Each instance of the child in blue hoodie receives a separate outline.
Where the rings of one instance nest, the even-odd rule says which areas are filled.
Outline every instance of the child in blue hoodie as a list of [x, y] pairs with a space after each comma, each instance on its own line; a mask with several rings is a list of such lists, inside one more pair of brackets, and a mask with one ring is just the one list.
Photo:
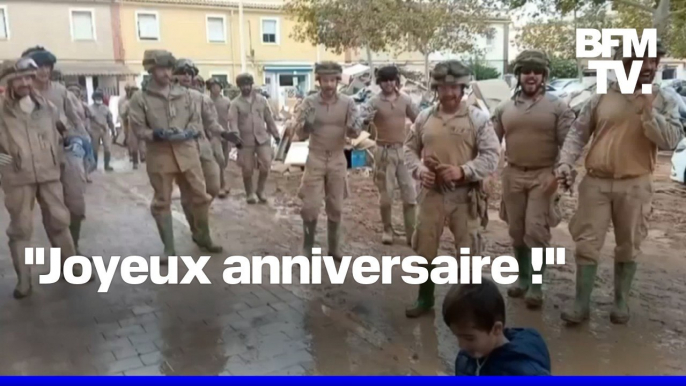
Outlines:
[[505, 305], [503, 297], [495, 283], [484, 278], [481, 284], [460, 284], [452, 286], [444, 300], [442, 313], [445, 322], [457, 337], [460, 348], [455, 365], [456, 375], [487, 376], [501, 375], [505, 376], [522, 375], [551, 375], [551, 363], [547, 346], [541, 335], [536, 330], [529, 328], [505, 328]]

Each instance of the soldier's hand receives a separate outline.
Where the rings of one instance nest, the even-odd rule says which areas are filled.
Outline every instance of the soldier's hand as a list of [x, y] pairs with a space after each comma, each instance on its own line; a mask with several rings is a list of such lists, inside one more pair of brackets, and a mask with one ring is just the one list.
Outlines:
[[567, 164], [561, 164], [555, 171], [555, 175], [558, 183], [563, 186], [565, 190], [569, 190], [574, 186], [575, 173], [573, 173], [573, 169], [571, 165]]
[[223, 139], [235, 145], [236, 145], [237, 148], [240, 143], [242, 146], [242, 142], [237, 132], [231, 132], [225, 131], [220, 134], [222, 138]]
[[545, 194], [549, 196], [551, 196], [558, 190], [559, 184], [557, 179], [555, 175], [553, 174], [552, 174], [548, 176], [547, 180], [544, 185], [543, 189]]
[[425, 166], [431, 170], [434, 170], [441, 164], [435, 155], [430, 155], [426, 157], [425, 157], [423, 162]]
[[13, 158], [11, 155], [3, 153], [0, 153], [0, 166], [4, 166], [11, 165], [13, 162]]
[[428, 188], [433, 188], [435, 184], [435, 181], [436, 177], [435, 173], [431, 171], [428, 169], [424, 169], [420, 171], [419, 177], [423, 187]]
[[464, 177], [464, 172], [460, 166], [455, 166], [443, 164], [439, 164], [435, 169], [440, 176], [443, 181], [456, 182], [462, 180]]
[[153, 129], [153, 139], [156, 141], [163, 141], [168, 140], [169, 134], [168, 136], [168, 132], [164, 129]]
[[281, 141], [281, 138], [279, 137], [274, 137], [274, 141], [277, 146], [279, 146]]

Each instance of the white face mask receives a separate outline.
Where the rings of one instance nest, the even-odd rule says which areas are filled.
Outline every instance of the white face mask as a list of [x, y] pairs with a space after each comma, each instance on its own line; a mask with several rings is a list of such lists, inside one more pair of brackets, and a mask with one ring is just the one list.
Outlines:
[[100, 105], [104, 102], [101, 100], [96, 100], [93, 102], [97, 105]]

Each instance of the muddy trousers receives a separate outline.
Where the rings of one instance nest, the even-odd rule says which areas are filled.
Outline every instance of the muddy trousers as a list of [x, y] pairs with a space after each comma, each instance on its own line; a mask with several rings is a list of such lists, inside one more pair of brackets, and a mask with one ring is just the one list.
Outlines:
[[132, 130], [129, 124], [124, 125], [125, 141], [130, 159], [133, 164], [136, 165], [140, 162], [145, 162], [145, 150], [146, 142], [139, 139]]
[[305, 237], [304, 239], [303, 252], [307, 255], [311, 254], [311, 249], [314, 242], [316, 225], [322, 201], [325, 201], [325, 209], [327, 217], [327, 228], [329, 255], [340, 258], [341, 217], [343, 202], [348, 197], [347, 176], [347, 161], [343, 150], [333, 152], [320, 150], [310, 149], [299, 189], [298, 196], [302, 201], [301, 216], [303, 220]]
[[223, 195], [229, 192], [227, 170], [229, 155], [229, 149], [227, 141], [223, 141], [218, 138], [213, 138], [211, 141], [214, 158], [219, 167], [219, 193]]
[[[220, 193], [220, 167], [213, 157], [207, 157], [201, 156], [201, 164], [203, 175], [205, 181], [206, 193], [210, 196], [212, 201]], [[193, 219], [192, 198], [193, 196], [190, 188], [183, 178], [178, 178], [176, 179], [181, 195], [181, 204], [192, 233], [195, 237], [197, 230]]]
[[[68, 152], [64, 153], [64, 162], [61, 166], [61, 175], [60, 182], [63, 190], [62, 197], [62, 202], [66, 207], [68, 211], [70, 219], [69, 228], [71, 232], [74, 247], [78, 250], [80, 236], [81, 224], [85, 218], [86, 210], [85, 195], [87, 184], [86, 174], [83, 159], [75, 156]], [[43, 222], [46, 229], [55, 227], [50, 223], [52, 216], [48, 216], [42, 206]], [[53, 247], [57, 247], [57, 241], [53, 240], [52, 236], [48, 231], [48, 237]]]
[[104, 150], [104, 155], [105, 169], [109, 169], [109, 163], [111, 154], [111, 150], [112, 140], [110, 131], [106, 129], [93, 129], [90, 135], [91, 135], [93, 151], [95, 157], [96, 163], [96, 169], [99, 154], [100, 144], [102, 143]]
[[611, 320], [616, 323], [626, 323], [630, 317], [627, 302], [632, 282], [636, 269], [636, 261], [641, 255], [641, 243], [646, 237], [648, 220], [652, 210], [653, 187], [651, 174], [635, 178], [619, 180], [598, 178], [587, 174], [579, 185], [579, 195], [577, 211], [569, 222], [569, 229], [576, 246], [575, 254], [577, 265], [576, 299], [573, 309], [563, 314], [563, 319], [569, 322], [576, 323], [588, 318], [590, 311], [590, 300], [601, 250], [611, 223], [613, 223], [616, 245], [614, 252], [615, 266], [615, 305], [611, 314]]
[[150, 163], [148, 163], [148, 173], [151, 184], [154, 190], [154, 194], [151, 206], [151, 213], [157, 224], [164, 247], [165, 256], [176, 255], [175, 250], [171, 211], [171, 199], [174, 179], [179, 183], [182, 198], [185, 194], [190, 204], [194, 229], [204, 229], [208, 216], [208, 212], [211, 198], [206, 192], [206, 187], [201, 166], [199, 164], [184, 171], [170, 172], [158, 172], [150, 170]]
[[7, 232], [12, 260], [19, 281], [13, 293], [16, 298], [28, 296], [31, 291], [31, 273], [30, 266], [25, 264], [24, 255], [25, 248], [31, 247], [31, 240], [33, 232], [33, 209], [37, 200], [41, 209], [45, 228], [53, 247], [60, 248], [63, 260], [76, 254], [74, 244], [69, 231], [70, 215], [68, 210], [64, 203], [63, 188], [60, 181], [18, 186], [3, 186], [5, 206], [10, 216], [10, 222]]
[[551, 196], [544, 191], [554, 179], [553, 168], [525, 169], [509, 165], [502, 171], [502, 182], [503, 192], [500, 213], [501, 219], [508, 223], [509, 231], [517, 261], [520, 267], [518, 279], [515, 285], [507, 291], [511, 297], [520, 297], [526, 295], [526, 303], [531, 307], [538, 307], [542, 302], [542, 284], [531, 284], [531, 275], [533, 271], [531, 265], [531, 248], [544, 248], [550, 246], [551, 236], [550, 228], [559, 225], [560, 217], [557, 207], [558, 194], [554, 191]]
[[414, 231], [416, 214], [415, 210], [416, 202], [416, 192], [414, 179], [410, 175], [409, 171], [404, 162], [404, 154], [402, 144], [397, 144], [393, 145], [380, 145], [376, 148], [374, 156], [375, 163], [374, 172], [374, 181], [379, 193], [379, 201], [381, 217], [383, 225], [383, 242], [389, 244], [393, 242], [392, 215], [392, 207], [396, 186], [399, 186], [404, 207], [405, 230], [408, 243], [411, 243], [412, 235]]
[[239, 150], [238, 157], [239, 164], [241, 168], [247, 199], [251, 202], [255, 201], [254, 195], [253, 172], [257, 165], [259, 172], [256, 194], [261, 201], [265, 201], [264, 190], [271, 166], [273, 155], [273, 151], [269, 142], [262, 145], [254, 146], [244, 146]]

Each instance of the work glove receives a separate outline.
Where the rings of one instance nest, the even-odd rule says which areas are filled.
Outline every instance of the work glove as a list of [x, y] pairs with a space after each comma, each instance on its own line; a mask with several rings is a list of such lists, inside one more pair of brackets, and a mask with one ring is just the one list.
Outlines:
[[242, 141], [238, 134], [235, 132], [229, 132], [225, 131], [220, 134], [222, 139], [235, 145], [238, 149], [242, 148]]
[[13, 162], [13, 158], [11, 155], [3, 153], [0, 153], [0, 166], [7, 166], [12, 164]]
[[577, 174], [575, 169], [571, 165], [567, 164], [562, 164], [555, 169], [555, 175], [557, 179], [559, 185], [562, 186], [565, 191], [570, 191], [574, 185], [575, 179]]
[[277, 147], [278, 145], [279, 147], [281, 140], [281, 138], [279, 137], [274, 137], [274, 141]]
[[171, 142], [181, 142], [196, 139], [200, 136], [200, 133], [190, 129], [179, 130], [177, 129], [171, 129], [171, 133], [167, 135], [167, 140]]

